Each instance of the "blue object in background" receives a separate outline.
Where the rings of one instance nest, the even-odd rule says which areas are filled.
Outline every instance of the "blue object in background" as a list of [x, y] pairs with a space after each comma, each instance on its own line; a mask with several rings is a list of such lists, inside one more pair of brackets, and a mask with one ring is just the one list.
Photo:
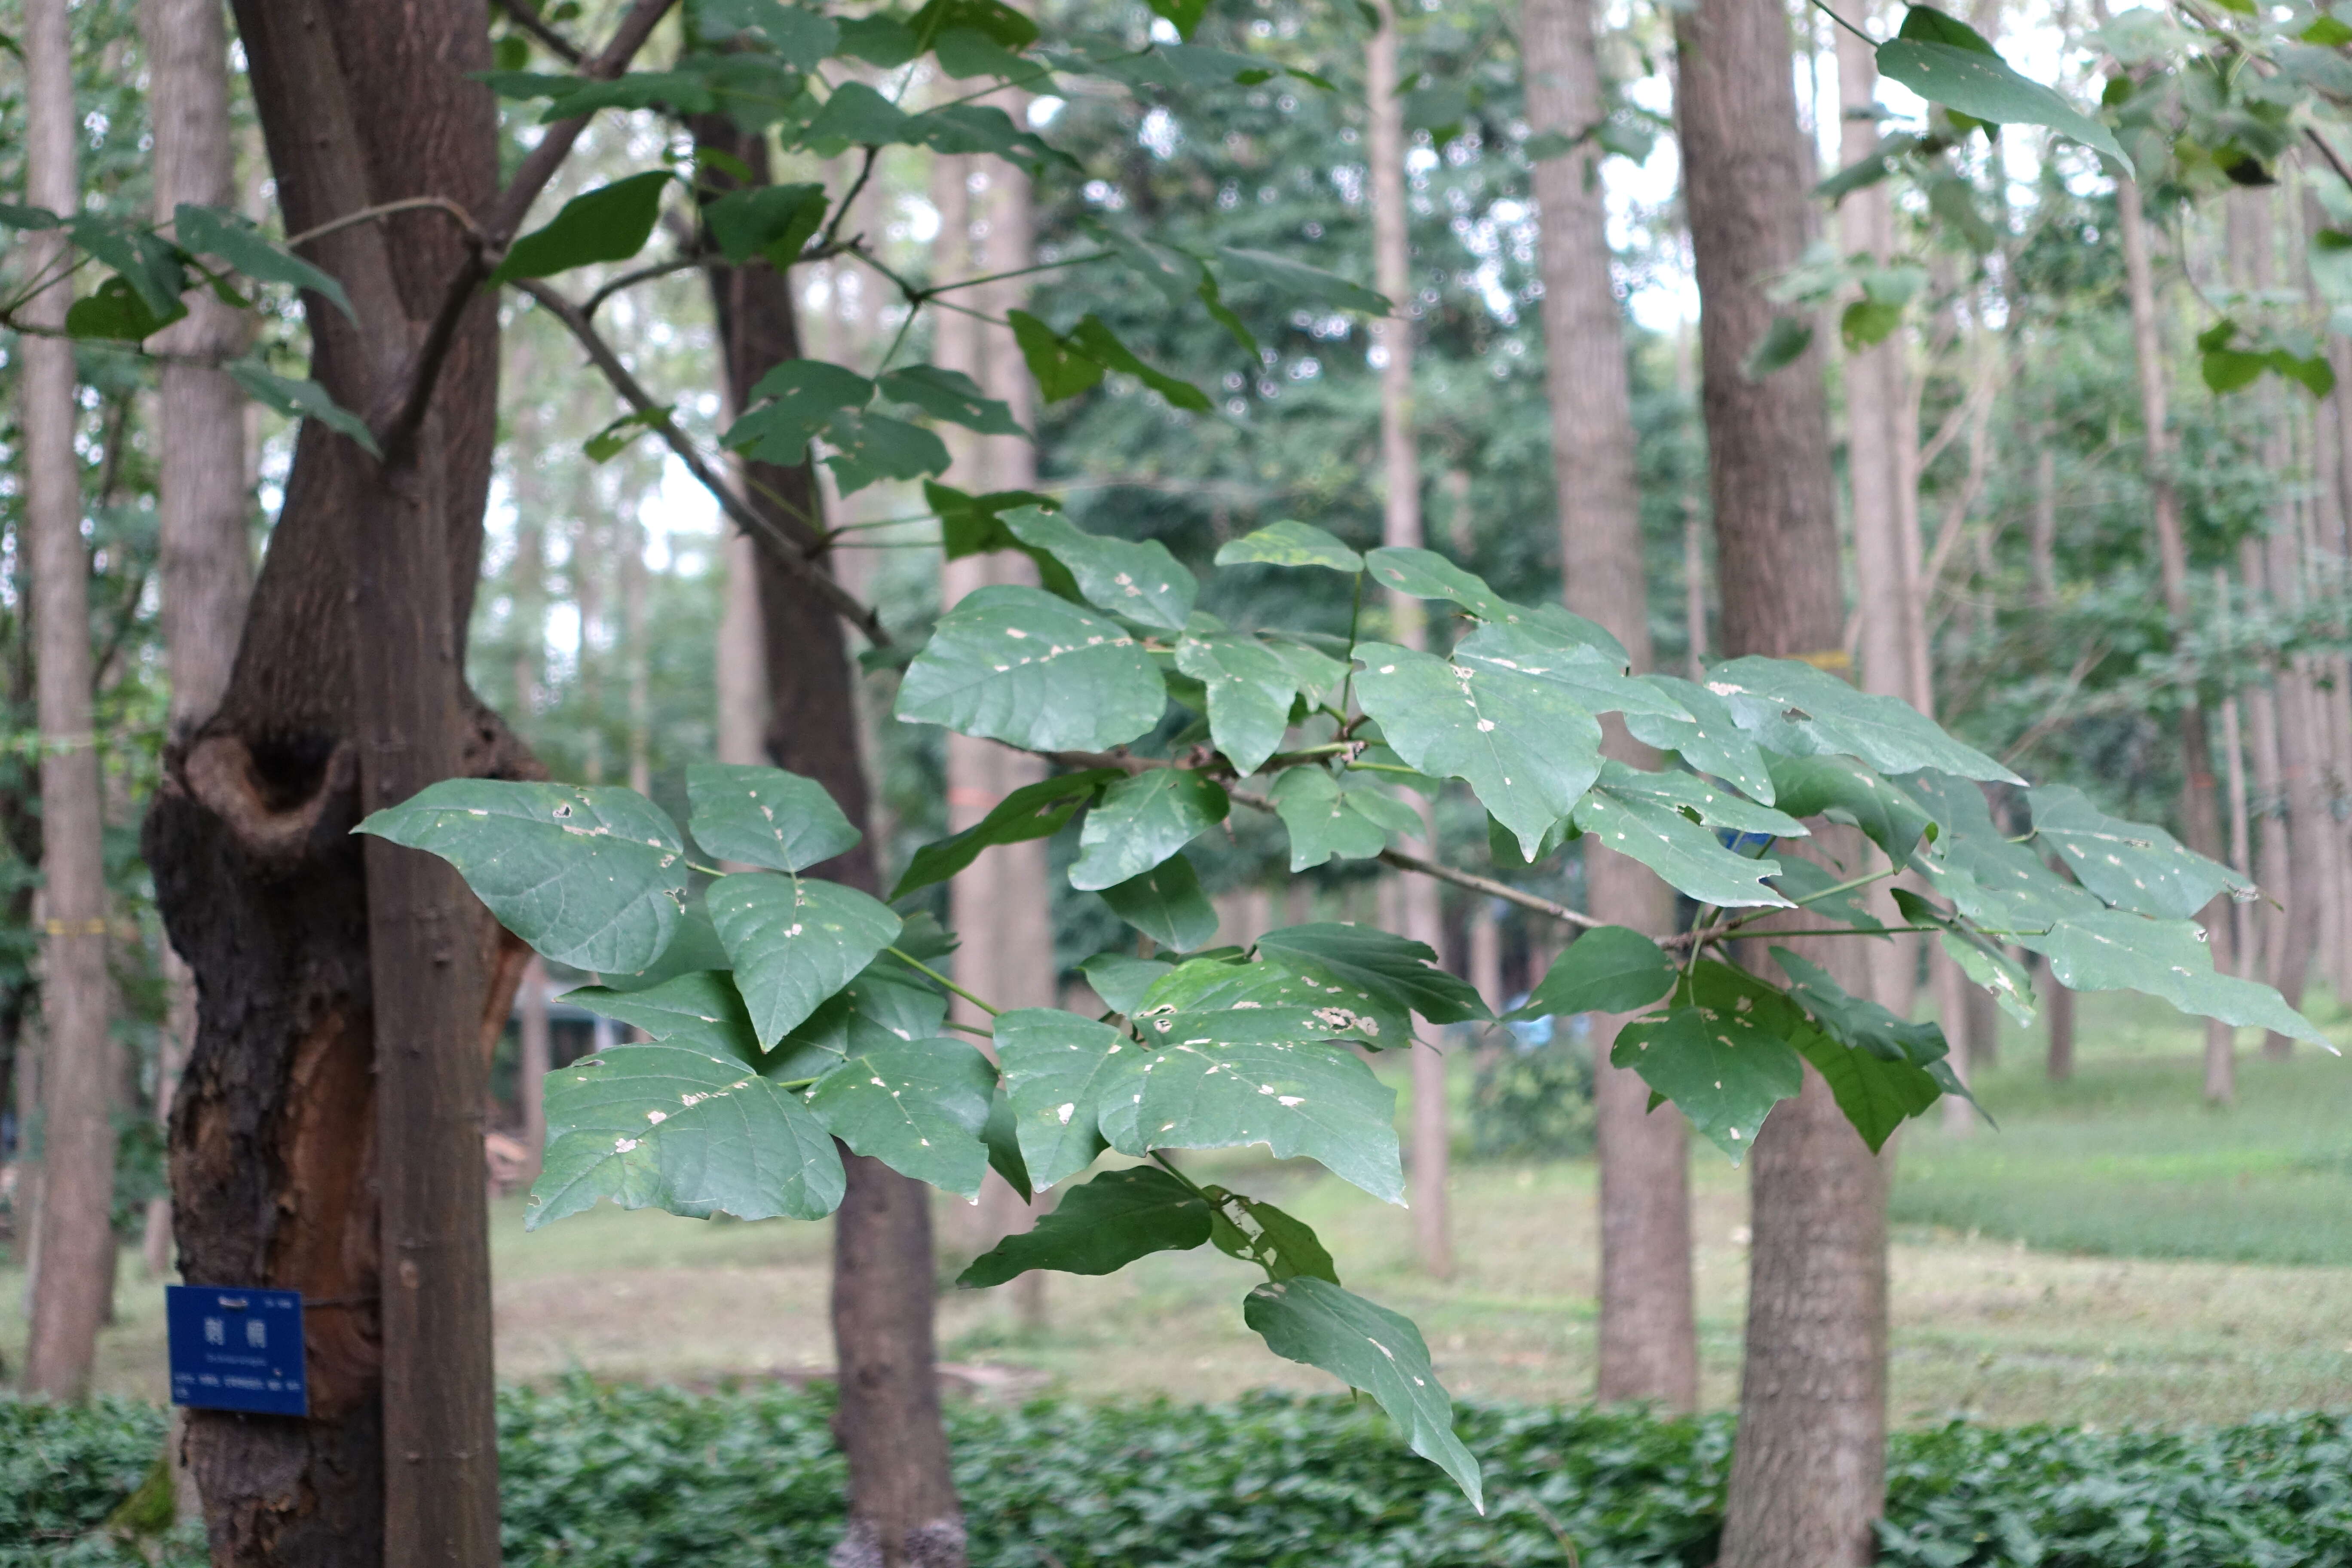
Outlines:
[[302, 1299], [298, 1291], [196, 1286], [167, 1286], [166, 1302], [172, 1404], [184, 1406], [295, 1415], [307, 1415]]

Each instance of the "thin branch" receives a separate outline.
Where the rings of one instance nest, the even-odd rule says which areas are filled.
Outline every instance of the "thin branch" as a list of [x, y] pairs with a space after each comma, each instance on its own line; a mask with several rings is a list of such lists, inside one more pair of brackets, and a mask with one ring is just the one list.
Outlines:
[[977, 287], [994, 282], [1013, 279], [1048, 270], [1081, 265], [1116, 257], [1118, 252], [1104, 249], [1088, 255], [1039, 263], [1024, 268], [935, 285], [929, 291], [933, 297], [951, 290]]
[[860, 170], [850, 186], [836, 205], [833, 216], [819, 241], [818, 249], [830, 251], [838, 239], [841, 228], [847, 217], [855, 202], [871, 178], [880, 149], [878, 145], [869, 145], [865, 150], [865, 156]]
[[1822, 0], [1811, 0], [1811, 4], [1832, 21], [1869, 45], [1874, 49], [1880, 42], [1860, 27], [1847, 21]]
[[361, 208], [289, 237], [284, 243], [287, 249], [293, 249], [341, 230], [404, 212], [417, 210], [440, 210], [450, 216], [469, 237], [478, 242], [482, 233], [473, 217], [460, 204], [440, 195], [421, 195]]
[[543, 19], [529, 0], [495, 0], [500, 8], [520, 26], [559, 58], [576, 68], [586, 61], [585, 52]]
[[1386, 864], [1496, 898], [1581, 929], [1599, 929], [1608, 922], [1502, 882], [1454, 868], [1394, 848], [1383, 850], [1378, 858]]
[[2352, 172], [2332, 144], [2316, 127], [2306, 126], [2305, 134], [2336, 174], [2348, 186], [2352, 186]]
[[683, 254], [621, 275], [597, 289], [580, 308], [583, 315], [592, 320], [603, 303], [614, 296], [635, 286], [682, 271], [703, 267], [711, 259], [708, 254]]
[[767, 548], [772, 558], [815, 590], [829, 606], [878, 647], [888, 647], [891, 641], [877, 613], [853, 595], [815, 560], [811, 551], [789, 536], [729, 487], [597, 332], [577, 307], [546, 284], [531, 279], [518, 286], [566, 326], [614, 389], [652, 427], [733, 521]]
[[895, 946], [886, 948], [887, 952], [940, 984], [953, 994], [980, 1007], [992, 1017], [1001, 1016], [1003, 1010], [992, 1005], [938, 971], [933, 969]]

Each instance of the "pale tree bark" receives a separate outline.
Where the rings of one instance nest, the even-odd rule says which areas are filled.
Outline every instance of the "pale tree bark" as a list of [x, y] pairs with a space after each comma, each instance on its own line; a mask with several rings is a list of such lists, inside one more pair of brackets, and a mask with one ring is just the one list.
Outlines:
[[[2252, 826], [2240, 693], [2234, 687], [2224, 697], [2220, 712], [2228, 813], [2229, 864], [2242, 875], [2250, 874], [2252, 864]], [[2256, 927], [2252, 905], [2239, 904], [2233, 908], [2233, 932], [2242, 976], [2256, 972]], [[2230, 647], [2230, 627], [2233, 618], [2233, 593], [2227, 570], [2216, 568], [2213, 576], [2217, 605], [2217, 637], [2226, 657]]]
[[519, 1097], [522, 1127], [520, 1135], [524, 1149], [524, 1187], [535, 1181], [543, 1161], [546, 1125], [544, 1109], [544, 1080], [551, 1069], [551, 1032], [549, 1008], [551, 986], [543, 962], [535, 953], [527, 963], [518, 993], [520, 1004]]
[[[1636, 671], [1652, 667], [1645, 568], [1621, 306], [1612, 283], [1597, 137], [1586, 137], [1570, 155], [1537, 163], [1534, 182], [1542, 221], [1543, 324], [1565, 599], [1570, 608], [1604, 626], [1625, 645]], [[1594, 1096], [1600, 1176], [1601, 1287], [1597, 1394], [1601, 1401], [1648, 1400], [1679, 1410], [1696, 1405], [1697, 1372], [1685, 1130], [1679, 1113], [1648, 1110], [1649, 1089], [1636, 1074], [1607, 1059], [1621, 1018], [1593, 1019]], [[1525, 0], [1521, 17], [1529, 121], [1534, 130], [1582, 136], [1604, 113], [1591, 0]], [[1585, 838], [1586, 908], [1598, 919], [1662, 937], [1674, 927], [1673, 891], [1646, 868]], [[1704, 567], [1694, 528], [1685, 540], [1695, 653], [1704, 647]], [[1634, 741], [1613, 714], [1604, 721], [1604, 751], [1636, 766], [1657, 766], [1657, 755]]]
[[[1829, 438], [1818, 351], [1759, 383], [1745, 379], [1739, 363], [1768, 330], [1775, 310], [1761, 284], [1797, 260], [1806, 242], [1809, 157], [1796, 122], [1788, 15], [1775, 0], [1704, 0], [1675, 19], [1685, 197], [1702, 306], [1703, 391], [1718, 554], [1723, 641], [1727, 653], [1818, 658], [1841, 647], [1844, 621]], [[1808, 1067], [1802, 1095], [1773, 1110], [1752, 1154], [1753, 1243], [1740, 1415], [1720, 1559], [1723, 1568], [1817, 1568], [1869, 1562], [1885, 1487], [1885, 1171], [1845, 1121], [1819, 1076]], [[1860, 955], [1833, 950], [1828, 961], [1853, 970]]]
[[[2165, 606], [2176, 636], [2189, 622], [2188, 561], [2173, 475], [2165, 364], [2142, 195], [2136, 183], [2126, 178], [2116, 184], [2118, 220], [2133, 329], [2151, 519]], [[2181, 808], [2185, 838], [2192, 850], [2218, 860], [2223, 854], [2216, 786], [2203, 708], [2199, 693], [2192, 688], [2183, 692], [2179, 723], [2185, 778]], [[2205, 1026], [2204, 1095], [2210, 1102], [2225, 1103], [2235, 1098], [2234, 1030], [2210, 1018]], [[2224, 893], [2200, 914], [2219, 970], [2233, 969], [2228, 896]]]
[[[167, 723], [177, 740], [211, 714], [226, 691], [252, 586], [244, 395], [217, 363], [241, 352], [250, 334], [246, 315], [201, 289], [185, 297], [190, 315], [152, 340], [152, 347], [177, 356], [161, 363], [157, 468], [161, 608], [170, 692]], [[142, 0], [141, 29], [148, 58], [156, 219], [170, 222], [181, 203], [229, 208], [234, 199], [225, 20], [218, 0]], [[167, 1125], [173, 1089], [196, 1035], [197, 1002], [194, 972], [165, 945], [166, 1022], [159, 1045], [155, 1108]], [[170, 1199], [163, 1194], [149, 1206], [142, 1250], [149, 1276], [160, 1278], [171, 1263]]]
[[[1393, 0], [1384, 0], [1366, 54], [1369, 184], [1373, 227], [1375, 288], [1391, 300], [1394, 314], [1372, 323], [1373, 342], [1381, 353], [1381, 430], [1384, 500], [1383, 543], [1391, 547], [1421, 547], [1424, 542], [1414, 407], [1412, 321], [1415, 315], [1404, 163], [1402, 100], [1399, 95], [1397, 13]], [[1410, 1169], [1416, 1242], [1422, 1267], [1436, 1278], [1450, 1278], [1454, 1265], [1448, 1195], [1450, 1148], [1445, 1058], [1435, 1044], [1417, 1042], [1411, 1047], [1412, 1111]], [[1426, 878], [1408, 878], [1400, 892], [1401, 934], [1437, 950], [1443, 945], [1438, 887]], [[1391, 637], [1401, 645], [1420, 648], [1427, 643], [1426, 616], [1419, 599], [1391, 593], [1389, 597]], [[1425, 799], [1418, 806], [1423, 823], [1420, 843], [1407, 842], [1408, 852], [1425, 854], [1435, 840], [1433, 808]]]
[[[110, 1217], [116, 1139], [109, 1111], [116, 1051], [109, 1035], [102, 802], [93, 721], [87, 555], [82, 542], [79, 460], [73, 447], [79, 412], [72, 342], [29, 331], [17, 338], [24, 539], [31, 564], [42, 818], [43, 1170], [29, 1335], [20, 1387], [30, 1395], [76, 1401], [87, 1394], [98, 1330], [110, 1307], [116, 1253]], [[31, 204], [62, 214], [79, 211], [76, 127], [68, 0], [29, 0], [24, 9], [26, 195]], [[56, 231], [23, 236], [26, 279], [64, 268], [65, 239]], [[28, 327], [61, 329], [71, 292], [61, 277], [23, 308]]]

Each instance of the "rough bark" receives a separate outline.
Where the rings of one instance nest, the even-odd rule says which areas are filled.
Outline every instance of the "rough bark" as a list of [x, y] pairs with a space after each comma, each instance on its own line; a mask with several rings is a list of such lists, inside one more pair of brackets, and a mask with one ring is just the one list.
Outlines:
[[[487, 296], [461, 316], [417, 437], [384, 465], [316, 426], [305, 427], [222, 704], [168, 758], [144, 837], [169, 934], [196, 973], [203, 1000], [197, 1042], [173, 1115], [172, 1173], [184, 1274], [193, 1281], [295, 1288], [309, 1300], [310, 1418], [265, 1422], [200, 1412], [186, 1438], [217, 1563], [323, 1564], [495, 1560], [497, 1549], [480, 1147], [482, 1047], [521, 958], [440, 864], [347, 836], [361, 811], [449, 772], [518, 777], [533, 764], [458, 679], [496, 429], [496, 319]], [[494, 106], [472, 73], [488, 65], [487, 18], [478, 0], [423, 0], [407, 6], [321, 6], [313, 0], [242, 0], [236, 16], [287, 228], [299, 233], [368, 205], [432, 193], [484, 213], [498, 190]], [[359, 320], [308, 300], [314, 374], [345, 407], [374, 409], [468, 258], [446, 217], [425, 212], [341, 229], [306, 248], [346, 286]], [[383, 1376], [388, 1343], [408, 1363], [387, 1424]], [[380, 1245], [395, 1249], [387, 1300]]]
[[[1727, 653], [1821, 658], [1840, 648], [1843, 624], [1832, 477], [1818, 352], [1759, 383], [1743, 377], [1739, 363], [1768, 329], [1774, 311], [1760, 285], [1798, 258], [1805, 241], [1809, 157], [1797, 126], [1786, 12], [1774, 0], [1705, 0], [1675, 19], [1686, 202], [1702, 306], [1703, 393], [1720, 573], [1723, 643]], [[1772, 1112], [1752, 1154], [1753, 1250], [1739, 1425], [1720, 1561], [1725, 1568], [1813, 1568], [1868, 1562], [1884, 1489], [1885, 1285], [1884, 1170], [1843, 1119], [1819, 1077], [1808, 1067], [1803, 1095]], [[1832, 949], [1829, 961], [1852, 964], [1855, 955]]]
[[[962, 1568], [964, 1531], [950, 1470], [935, 1371], [932, 1244], [927, 1187], [844, 1149], [849, 1189], [834, 1223], [833, 1325], [841, 1382], [835, 1428], [849, 1460], [850, 1519], [831, 1562], [839, 1568]], [[853, 823], [868, 823], [871, 799], [858, 751], [851, 666], [836, 615], [814, 590], [761, 550], [756, 559], [770, 704], [765, 742], [768, 761], [821, 783]], [[773, 365], [801, 356], [793, 301], [785, 276], [758, 262], [740, 268], [715, 263], [708, 269], [731, 407], [746, 406], [751, 386]], [[754, 500], [774, 527], [795, 539], [813, 539], [819, 525], [819, 496], [806, 462], [795, 467], [751, 464]], [[761, 184], [769, 178], [767, 142], [720, 114], [690, 121], [698, 149], [728, 154]], [[870, 838], [814, 871], [871, 894], [881, 891]], [[705, 167], [705, 182], [715, 188], [730, 184], [724, 160]]]
[[[1568, 156], [1538, 163], [1534, 182], [1543, 221], [1543, 319], [1565, 601], [1571, 609], [1604, 626], [1625, 645], [1636, 670], [1652, 667], [1647, 595], [1622, 311], [1612, 282], [1598, 144], [1588, 139]], [[1697, 1370], [1685, 1124], [1678, 1113], [1649, 1111], [1647, 1085], [1607, 1060], [1619, 1019], [1596, 1017], [1593, 1043], [1601, 1247], [1597, 1396], [1603, 1401], [1646, 1400], [1681, 1410], [1696, 1405]], [[1591, 0], [1525, 0], [1522, 16], [1529, 120], [1534, 128], [1578, 136], [1604, 112]], [[1674, 893], [1650, 871], [1587, 838], [1584, 848], [1587, 907], [1596, 918], [1660, 936], [1673, 928]], [[1632, 740], [1613, 716], [1606, 721], [1606, 752], [1638, 766], [1656, 766], [1656, 755]], [[1703, 561], [1686, 548], [1691, 591], [1703, 595]], [[1704, 647], [1703, 598], [1694, 599], [1693, 651]]]
[[[2174, 478], [2164, 359], [2142, 196], [2137, 184], [2127, 179], [2117, 182], [2118, 228], [2126, 264], [2127, 296], [2132, 317], [2151, 523], [2167, 612], [2176, 634], [2189, 625], [2188, 561]], [[2191, 850], [2219, 860], [2223, 853], [2217, 792], [2202, 700], [2193, 689], [2185, 693], [2179, 721], [2185, 772], [2181, 810], [2184, 837]], [[2235, 1097], [2234, 1030], [2210, 1018], [2205, 1026], [2205, 1096], [2210, 1102], [2226, 1103]], [[2228, 895], [2221, 895], [2199, 916], [2210, 942], [2217, 968], [2228, 973], [2233, 966]]]
[[[89, 559], [82, 542], [79, 459], [73, 447], [79, 416], [73, 344], [62, 338], [26, 333], [17, 339], [24, 536], [31, 565], [30, 627], [37, 650], [36, 694], [42, 820], [43, 1164], [28, 1342], [20, 1386], [29, 1394], [76, 1401], [87, 1394], [98, 1329], [109, 1311], [115, 1260], [110, 1213], [116, 1138], [109, 1110], [116, 1054], [109, 1031], [102, 798], [92, 712], [93, 667], [88, 606]], [[59, 212], [78, 211], [77, 132], [67, 0], [29, 0], [24, 10], [26, 192], [31, 204]], [[70, 296], [69, 284], [50, 285], [24, 307], [28, 326], [61, 328]], [[26, 234], [26, 276], [41, 276], [64, 258], [62, 235]]]

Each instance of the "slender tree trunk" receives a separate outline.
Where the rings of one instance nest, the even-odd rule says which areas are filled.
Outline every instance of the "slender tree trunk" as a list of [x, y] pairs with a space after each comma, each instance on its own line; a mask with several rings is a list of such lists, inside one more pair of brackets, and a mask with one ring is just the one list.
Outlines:
[[[79, 406], [71, 342], [27, 333], [17, 338], [24, 535], [31, 566], [43, 834], [43, 1174], [30, 1329], [21, 1387], [29, 1394], [79, 1401], [88, 1391], [97, 1331], [109, 1309], [116, 1253], [110, 1218], [116, 1138], [109, 1110], [115, 1054], [109, 1032], [102, 806], [93, 721], [87, 556], [82, 542], [79, 460], [73, 448]], [[26, 193], [31, 204], [66, 214], [79, 210], [68, 0], [28, 0], [24, 9]], [[23, 308], [29, 326], [61, 328], [71, 293], [60, 280]], [[64, 259], [62, 235], [24, 235], [28, 276], [40, 276]]]
[[[1402, 103], [1399, 91], [1397, 11], [1392, 2], [1379, 5], [1378, 26], [1367, 46], [1368, 153], [1376, 288], [1391, 300], [1395, 314], [1372, 324], [1374, 342], [1381, 353], [1381, 433], [1385, 500], [1383, 542], [1390, 547], [1419, 547], [1424, 543], [1414, 405], [1412, 255], [1404, 182]], [[1450, 1147], [1445, 1057], [1435, 1044], [1418, 1042], [1411, 1048], [1412, 1106], [1410, 1166], [1416, 1242], [1422, 1267], [1438, 1279], [1450, 1278], [1454, 1265], [1448, 1200]], [[1410, 878], [1401, 892], [1402, 934], [1438, 949], [1442, 943], [1438, 888], [1427, 879]], [[1421, 648], [1427, 641], [1426, 620], [1419, 599], [1390, 595], [1391, 633], [1400, 644]], [[1430, 802], [1419, 804], [1423, 825], [1419, 854], [1435, 842], [1434, 817]]]
[[[1703, 384], [1727, 652], [1818, 658], [1840, 648], [1844, 621], [1828, 432], [1818, 351], [1759, 383], [1747, 380], [1739, 367], [1774, 316], [1761, 283], [1795, 262], [1806, 245], [1808, 155], [1796, 124], [1788, 15], [1774, 0], [1702, 0], [1675, 19], [1685, 196], [1702, 305]], [[1752, 1154], [1753, 1247], [1740, 1417], [1720, 1560], [1723, 1568], [1818, 1568], [1869, 1562], [1885, 1487], [1885, 1171], [1846, 1122], [1822, 1080], [1808, 1067], [1802, 1095], [1772, 1112]], [[1855, 954], [1832, 952], [1830, 962], [1858, 967]]]
[[2041, 991], [2046, 1026], [2046, 1075], [2053, 1082], [2069, 1081], [2074, 1074], [2075, 1041], [2075, 994], [2050, 976], [2044, 968]]
[[[2176, 636], [2189, 624], [2188, 561], [2173, 475], [2163, 352], [2141, 191], [2126, 178], [2116, 185], [2119, 226], [2133, 325], [2152, 524], [2166, 607]], [[2191, 850], [2217, 859], [2223, 854], [2214, 775], [2201, 697], [2193, 689], [2185, 692], [2179, 721], [2185, 777], [2182, 808], [2184, 835]], [[2234, 1098], [2234, 1032], [2226, 1025], [2208, 1019], [2205, 1031], [2205, 1096], [2209, 1101], [2224, 1104]], [[2226, 893], [2202, 912], [2200, 920], [2214, 948], [2215, 965], [2226, 973], [2233, 967]]]
[[519, 1093], [526, 1186], [535, 1181], [542, 1163], [545, 1140], [544, 1080], [552, 1068], [549, 1005], [551, 987], [543, 962], [535, 954], [527, 962], [520, 988]]
[[[192, 1281], [298, 1289], [307, 1298], [310, 1417], [298, 1423], [194, 1413], [185, 1443], [203, 1493], [215, 1563], [320, 1565], [494, 1562], [499, 1552], [480, 1121], [486, 1039], [502, 1021], [521, 956], [439, 862], [347, 834], [359, 814], [450, 773], [523, 777], [536, 766], [459, 680], [496, 427], [496, 315], [488, 295], [460, 319], [418, 436], [380, 463], [315, 425], [303, 430], [228, 687], [215, 715], [171, 752], [144, 837], [170, 937], [197, 973], [203, 997], [198, 1042], [173, 1112], [172, 1167], [184, 1272]], [[299, 233], [365, 207], [427, 193], [486, 212], [498, 175], [494, 102], [471, 74], [489, 65], [487, 18], [478, 0], [418, 0], [404, 7], [322, 7], [313, 0], [239, 0], [240, 37], [288, 229]], [[359, 321], [309, 300], [314, 374], [344, 407], [374, 410], [466, 257], [464, 239], [436, 213], [341, 227], [306, 248], [351, 294]]]
[[741, 765], [758, 764], [765, 761], [763, 734], [768, 703], [763, 629], [761, 626], [756, 543], [739, 531], [727, 535], [721, 553], [726, 581], [717, 647], [717, 761]]
[[[839, 1368], [840, 1405], [835, 1426], [849, 1461], [850, 1515], [845, 1537], [831, 1557], [836, 1568], [963, 1568], [965, 1532], [950, 1468], [935, 1368], [932, 1243], [928, 1187], [844, 1150], [849, 1189], [835, 1217], [832, 1316]], [[854, 824], [870, 821], [870, 797], [857, 747], [851, 667], [836, 616], [814, 592], [762, 550], [757, 559], [770, 703], [765, 749], [770, 762], [820, 782]], [[793, 301], [787, 278], [764, 265], [708, 268], [731, 407], [746, 406], [751, 387], [774, 365], [801, 356]], [[791, 468], [754, 464], [757, 501], [778, 530], [806, 540], [821, 524], [815, 477], [806, 462]], [[705, 181], [721, 189], [731, 182], [720, 170], [740, 164], [759, 184], [770, 178], [767, 142], [722, 114], [694, 117], [691, 126], [698, 149], [728, 155], [706, 168]], [[870, 837], [816, 872], [871, 894], [882, 890]]]
[[[1613, 290], [1597, 142], [1588, 139], [1568, 156], [1538, 163], [1534, 181], [1543, 221], [1543, 309], [1553, 458], [1566, 601], [1571, 609], [1604, 626], [1624, 644], [1637, 670], [1652, 667], [1648, 599], [1621, 306]], [[1650, 1400], [1680, 1410], [1696, 1404], [1697, 1370], [1685, 1123], [1679, 1116], [1649, 1112], [1647, 1085], [1607, 1059], [1619, 1018], [1597, 1017], [1593, 1038], [1601, 1251], [1597, 1396], [1603, 1401]], [[1531, 125], [1578, 136], [1604, 114], [1591, 0], [1525, 0], [1521, 21]], [[1673, 929], [1673, 891], [1646, 868], [1585, 839], [1586, 906], [1596, 918], [1659, 936]], [[1694, 529], [1685, 540], [1695, 652], [1704, 646], [1704, 564]], [[1656, 766], [1656, 755], [1633, 741], [1613, 716], [1604, 722], [1607, 753], [1638, 766]]]

